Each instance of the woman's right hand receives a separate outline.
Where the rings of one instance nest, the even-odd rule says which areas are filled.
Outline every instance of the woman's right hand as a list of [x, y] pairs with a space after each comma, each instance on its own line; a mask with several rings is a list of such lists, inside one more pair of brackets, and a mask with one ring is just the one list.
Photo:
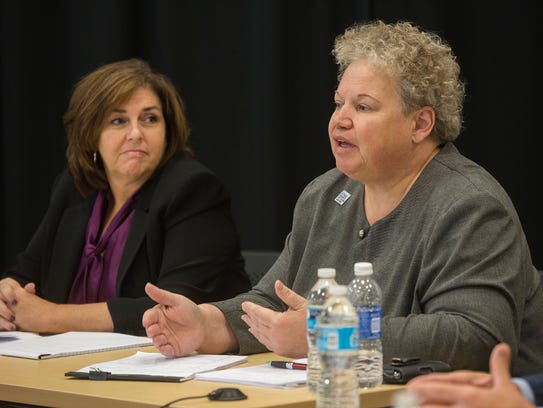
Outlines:
[[0, 331], [11, 331], [17, 329], [15, 323], [14, 325], [15, 316], [10, 307], [17, 303], [16, 291], [22, 289], [21, 285], [18, 282], [11, 278], [5, 278], [0, 280]]
[[142, 323], [148, 336], [152, 339], [153, 343], [163, 355], [170, 357], [175, 357], [187, 355], [198, 349], [202, 344], [204, 340], [204, 329], [203, 325], [204, 319], [197, 305], [189, 299], [184, 296], [161, 289], [152, 284], [148, 283], [145, 289], [150, 298], [159, 304], [145, 312], [142, 319]]

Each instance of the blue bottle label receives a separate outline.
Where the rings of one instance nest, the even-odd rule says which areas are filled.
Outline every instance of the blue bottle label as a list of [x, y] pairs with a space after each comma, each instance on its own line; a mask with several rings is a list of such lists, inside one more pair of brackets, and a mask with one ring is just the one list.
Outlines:
[[322, 308], [321, 306], [308, 306], [307, 309], [307, 329], [309, 330], [313, 330], [316, 328], [317, 318], [321, 312]]
[[318, 350], [323, 351], [330, 351], [353, 350], [358, 349], [359, 345], [358, 332], [358, 328], [355, 326], [350, 326], [346, 327], [334, 328], [322, 327], [318, 328], [317, 345]]
[[357, 310], [359, 318], [359, 334], [360, 340], [366, 340], [379, 339], [381, 336], [381, 308], [376, 308], [369, 310], [363, 310], [359, 309]]

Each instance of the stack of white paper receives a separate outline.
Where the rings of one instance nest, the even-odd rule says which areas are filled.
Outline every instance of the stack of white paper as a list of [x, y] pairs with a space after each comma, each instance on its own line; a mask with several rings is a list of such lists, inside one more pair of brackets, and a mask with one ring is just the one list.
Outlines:
[[149, 353], [139, 351], [133, 355], [125, 358], [95, 364], [82, 368], [75, 372], [67, 373], [67, 375], [89, 378], [89, 375], [77, 375], [80, 374], [107, 373], [104, 379], [142, 380], [147, 381], [182, 381], [193, 378], [196, 373], [230, 367], [247, 361], [247, 356], [233, 355], [220, 355], [198, 354], [175, 358], [169, 358], [159, 353]]
[[251, 366], [196, 374], [196, 379], [201, 380], [232, 383], [280, 388], [292, 388], [305, 385], [307, 380], [307, 372], [304, 370], [297, 370], [283, 369], [272, 367], [268, 364]]
[[66, 356], [115, 350], [120, 349], [139, 347], [152, 345], [151, 339], [141, 336], [135, 336], [118, 333], [100, 332], [68, 332], [54, 335], [44, 336], [23, 332], [14, 331], [12, 332], [0, 332], [0, 354], [2, 355], [35, 359], [43, 359]]

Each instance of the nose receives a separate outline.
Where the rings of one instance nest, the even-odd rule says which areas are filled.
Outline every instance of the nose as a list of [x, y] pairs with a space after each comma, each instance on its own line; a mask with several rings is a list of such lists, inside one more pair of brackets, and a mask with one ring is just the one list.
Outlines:
[[126, 136], [128, 141], [134, 141], [142, 139], [143, 135], [143, 134], [138, 122], [134, 123], [131, 123], [128, 129], [127, 130], [127, 134]]
[[353, 126], [352, 117], [352, 112], [346, 104], [338, 108], [337, 107], [332, 116], [331, 121], [335, 127], [347, 128], [351, 128]]

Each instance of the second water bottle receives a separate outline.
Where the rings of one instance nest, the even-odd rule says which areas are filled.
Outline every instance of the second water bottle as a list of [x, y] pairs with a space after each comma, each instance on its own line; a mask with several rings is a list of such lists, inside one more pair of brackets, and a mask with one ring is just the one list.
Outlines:
[[359, 385], [362, 388], [371, 388], [376, 387], [382, 384], [383, 364], [383, 358], [381, 338], [382, 300], [382, 295], [381, 290], [376, 281], [372, 278], [373, 270], [372, 264], [367, 262], [359, 262], [354, 265], [354, 272], [355, 276], [348, 286], [348, 297], [357, 311], [359, 319], [359, 356], [357, 364], [357, 370]]

